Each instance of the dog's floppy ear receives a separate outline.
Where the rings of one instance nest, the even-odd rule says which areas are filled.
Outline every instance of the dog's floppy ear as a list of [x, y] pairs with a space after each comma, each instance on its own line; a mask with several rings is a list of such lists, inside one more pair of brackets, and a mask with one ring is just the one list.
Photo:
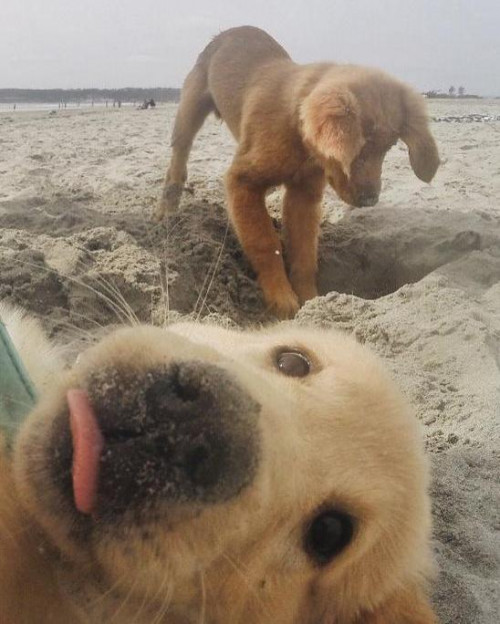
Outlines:
[[354, 624], [438, 624], [437, 618], [425, 595], [419, 590], [405, 590], [401, 589], [372, 611], [366, 611], [359, 615]]
[[351, 165], [365, 143], [362, 131], [359, 106], [354, 95], [347, 88], [335, 85], [326, 87], [319, 85], [307, 96], [302, 104], [300, 111], [303, 138], [325, 159], [335, 159], [341, 166], [345, 174], [349, 177]]
[[413, 170], [417, 177], [425, 182], [430, 182], [434, 176], [440, 163], [439, 155], [435, 141], [429, 129], [428, 121], [423, 98], [417, 94], [412, 92], [406, 92], [406, 113], [401, 134], [401, 139], [408, 145], [410, 162]]

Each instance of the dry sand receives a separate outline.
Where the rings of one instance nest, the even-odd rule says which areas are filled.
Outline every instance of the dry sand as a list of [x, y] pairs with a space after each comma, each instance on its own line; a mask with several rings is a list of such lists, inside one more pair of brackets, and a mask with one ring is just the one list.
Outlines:
[[[424, 185], [411, 174], [404, 145], [398, 144], [387, 157], [381, 201], [374, 209], [346, 210], [330, 191], [326, 196], [319, 284], [324, 296], [305, 305], [295, 322], [341, 327], [375, 348], [386, 360], [413, 403], [423, 427], [434, 468], [435, 545], [441, 572], [435, 584], [435, 601], [443, 623], [496, 624], [500, 610], [500, 488], [499, 484], [500, 362], [500, 121], [500, 101], [430, 101], [430, 111], [443, 162], [433, 185]], [[148, 220], [160, 190], [175, 106], [164, 106], [150, 112], [127, 109], [0, 113], [0, 298], [7, 298], [39, 314], [49, 331], [65, 340], [79, 340], [103, 325], [136, 318], [159, 323], [180, 313], [246, 326], [269, 321], [249, 268], [228, 226], [223, 204], [223, 173], [233, 154], [233, 142], [224, 126], [211, 118], [199, 134], [190, 162], [189, 186], [180, 213], [158, 227]], [[276, 190], [268, 199], [274, 212], [281, 194]]]

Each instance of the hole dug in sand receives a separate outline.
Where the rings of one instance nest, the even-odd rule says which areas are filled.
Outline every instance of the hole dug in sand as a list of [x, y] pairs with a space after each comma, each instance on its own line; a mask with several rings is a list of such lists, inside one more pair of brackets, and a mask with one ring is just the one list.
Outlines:
[[319, 264], [318, 288], [321, 295], [333, 291], [349, 294], [365, 299], [375, 299], [394, 292], [404, 285], [417, 282], [438, 268], [462, 258], [472, 252], [496, 245], [500, 250], [500, 237], [491, 233], [491, 227], [489, 221], [479, 216], [433, 211], [407, 211], [402, 209], [376, 208], [368, 211], [354, 210], [337, 224], [323, 224]]
[[[406, 284], [416, 283], [433, 271], [467, 257], [472, 253], [495, 248], [500, 250], [500, 232], [493, 227], [488, 216], [432, 210], [409, 210], [401, 208], [374, 208], [350, 211], [339, 223], [322, 223], [319, 251], [318, 289], [321, 296], [333, 292], [351, 294], [364, 299], [374, 299], [390, 294]], [[170, 220], [169, 227], [162, 225], [172, 251], [169, 264], [176, 276], [169, 286], [169, 295], [172, 308], [185, 313], [202, 309], [202, 315], [211, 312], [227, 315], [236, 322], [245, 324], [267, 320], [261, 294], [255, 283], [253, 272], [228, 224], [225, 210], [219, 205], [189, 203]]]
[[[500, 230], [493, 228], [489, 216], [430, 210], [409, 210], [401, 208], [374, 208], [353, 210], [337, 223], [322, 222], [319, 250], [318, 289], [321, 296], [333, 292], [351, 294], [364, 299], [376, 299], [394, 292], [406, 284], [416, 283], [437, 269], [469, 257], [472, 253], [492, 249], [500, 250]], [[173, 279], [169, 284], [169, 299], [171, 308], [186, 313], [201, 311], [201, 316], [211, 313], [226, 315], [239, 324], [249, 324], [273, 319], [266, 314], [262, 297], [252, 270], [228, 224], [227, 215], [222, 206], [194, 202], [183, 206], [179, 213], [171, 217], [168, 225], [162, 224], [156, 232], [157, 252], [166, 256]]]
[[[67, 206], [65, 210], [81, 219], [76, 232], [70, 220], [60, 220], [47, 236], [48, 225], [37, 208], [14, 206], [4, 217], [6, 227], [0, 235], [0, 258], [5, 259], [5, 269], [0, 276], [0, 295], [36, 312], [52, 310], [51, 317], [69, 318], [76, 327], [86, 327], [85, 318], [104, 324], [127, 320], [131, 314], [122, 311], [125, 305], [141, 322], [163, 322], [170, 311], [202, 317], [209, 315], [226, 317], [243, 326], [274, 320], [267, 312], [252, 270], [228, 224], [227, 214], [222, 205], [187, 201], [178, 212], [160, 225], [153, 226], [144, 214], [97, 217], [95, 211], [79, 206]], [[363, 299], [374, 299], [390, 294], [406, 284], [417, 282], [438, 268], [454, 264], [484, 250], [500, 248], [500, 237], [487, 215], [454, 213], [446, 211], [378, 207], [351, 211], [338, 223], [322, 223], [319, 256], [318, 288], [321, 296], [333, 292], [351, 294]], [[478, 272], [470, 281], [494, 279]], [[64, 210], [54, 204], [49, 212], [60, 215]], [[37, 273], [27, 252], [36, 254]], [[459, 271], [458, 279], [465, 279], [469, 272]], [[30, 277], [25, 282], [19, 277], [25, 274]]]

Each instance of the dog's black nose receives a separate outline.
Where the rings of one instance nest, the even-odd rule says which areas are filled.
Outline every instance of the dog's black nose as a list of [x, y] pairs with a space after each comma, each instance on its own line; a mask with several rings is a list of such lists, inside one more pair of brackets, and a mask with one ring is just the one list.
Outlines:
[[258, 419], [260, 406], [227, 372], [214, 365], [196, 361], [178, 362], [137, 375], [124, 370], [106, 369], [94, 374], [88, 381], [88, 395], [104, 440], [97, 487], [97, 515], [114, 515], [128, 509], [163, 501], [169, 503], [212, 503], [227, 500], [239, 493], [254, 477], [258, 464], [260, 449]]
[[377, 204], [379, 198], [378, 194], [369, 192], [365, 192], [358, 195], [356, 205], [358, 207], [371, 207]]

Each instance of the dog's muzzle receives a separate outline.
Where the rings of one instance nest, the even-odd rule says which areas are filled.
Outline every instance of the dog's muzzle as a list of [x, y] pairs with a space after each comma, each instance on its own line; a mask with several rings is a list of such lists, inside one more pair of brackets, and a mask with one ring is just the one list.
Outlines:
[[358, 207], [373, 207], [378, 203], [379, 197], [377, 193], [365, 192], [367, 193], [361, 193], [356, 197], [355, 206]]
[[[103, 517], [159, 503], [212, 503], [225, 501], [235, 496], [254, 479], [259, 462], [260, 448], [259, 418], [260, 406], [226, 371], [212, 364], [196, 361], [177, 361], [136, 375], [124, 368], [108, 368], [93, 374], [88, 380], [85, 390], [102, 447], [96, 460], [86, 459], [86, 453], [77, 450], [80, 435], [70, 430], [67, 412], [55, 422], [53, 443], [56, 449], [53, 475], [64, 491], [65, 496], [77, 499], [75, 482], [75, 457], [79, 456], [76, 471], [99, 476], [76, 477], [87, 488], [86, 480], [95, 479], [95, 509], [91, 512]], [[87, 468], [84, 461], [95, 461], [96, 466]]]

